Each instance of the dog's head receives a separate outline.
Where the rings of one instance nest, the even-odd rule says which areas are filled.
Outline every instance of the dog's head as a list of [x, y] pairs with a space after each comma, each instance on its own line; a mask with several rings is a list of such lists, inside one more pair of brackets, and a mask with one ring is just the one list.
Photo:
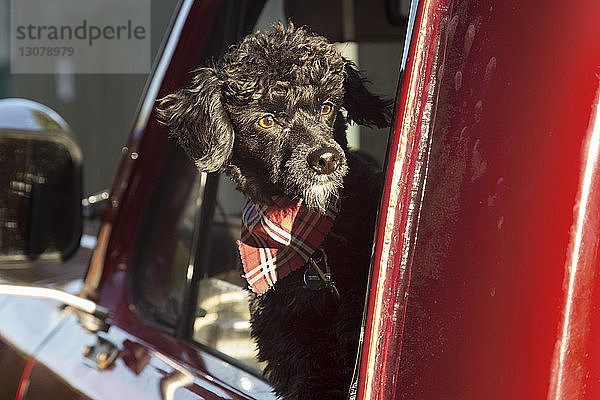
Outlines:
[[[324, 212], [330, 198], [341, 189], [347, 172], [345, 127], [347, 119], [365, 125], [388, 126], [390, 116], [389, 103], [370, 93], [364, 86], [364, 80], [351, 62], [343, 58], [325, 38], [309, 33], [305, 28], [295, 28], [292, 23], [287, 29], [280, 23], [270, 32], [252, 34], [230, 49], [214, 67], [196, 69], [191, 87], [179, 91], [160, 100], [159, 115], [162, 121], [170, 127], [171, 133], [185, 149], [201, 171], [224, 171], [237, 185], [239, 190], [256, 203], [269, 204], [272, 195], [283, 195], [293, 198], [301, 198], [308, 207]], [[342, 114], [342, 109], [347, 111], [346, 119]]]

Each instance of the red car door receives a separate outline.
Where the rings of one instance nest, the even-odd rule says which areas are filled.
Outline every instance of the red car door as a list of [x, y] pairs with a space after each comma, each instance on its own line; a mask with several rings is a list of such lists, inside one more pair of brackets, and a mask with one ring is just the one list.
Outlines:
[[562, 2], [427, 0], [418, 2], [396, 120], [378, 234], [358, 392], [360, 399], [600, 399], [600, 259], [600, 178], [598, 171], [600, 139], [600, 68], [600, 2], [593, 0]]

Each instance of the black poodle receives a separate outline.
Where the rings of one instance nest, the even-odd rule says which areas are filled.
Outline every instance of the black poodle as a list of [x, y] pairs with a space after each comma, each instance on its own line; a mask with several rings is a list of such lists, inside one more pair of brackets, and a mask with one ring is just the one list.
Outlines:
[[[214, 67], [201, 68], [195, 71], [192, 86], [161, 99], [159, 109], [159, 116], [202, 171], [223, 171], [249, 199], [244, 209], [246, 230], [272, 226], [264, 223], [272, 211], [282, 207], [296, 210], [315, 223], [292, 223], [291, 240], [284, 244], [297, 250], [302, 247], [307, 253], [285, 265], [279, 264], [275, 277], [272, 270], [264, 272], [259, 285], [251, 280], [253, 258], [244, 254], [246, 248], [254, 251], [260, 238], [240, 243], [246, 278], [252, 291], [250, 304], [252, 333], [257, 342], [260, 361], [266, 361], [265, 374], [279, 396], [285, 399], [343, 399], [347, 397], [356, 357], [364, 304], [376, 214], [381, 188], [381, 175], [368, 160], [348, 150], [345, 134], [346, 124], [352, 122], [379, 127], [390, 126], [390, 102], [370, 93], [353, 64], [342, 57], [326, 39], [290, 23], [288, 28], [279, 22], [271, 32], [252, 34], [228, 51]], [[286, 253], [280, 249], [280, 253], [268, 253], [268, 266], [283, 260]], [[324, 232], [305, 249], [303, 239], [312, 235], [315, 226]], [[294, 232], [297, 224], [307, 228], [300, 233]]]

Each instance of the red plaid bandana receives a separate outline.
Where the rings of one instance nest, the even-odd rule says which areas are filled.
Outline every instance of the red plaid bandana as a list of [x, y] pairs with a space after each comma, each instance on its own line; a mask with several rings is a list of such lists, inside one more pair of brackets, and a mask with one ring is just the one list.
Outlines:
[[259, 295], [263, 294], [274, 285], [277, 280], [302, 267], [319, 247], [331, 228], [338, 211], [338, 201], [331, 201], [324, 216], [303, 206], [301, 201], [295, 202], [285, 197], [277, 196], [272, 198], [276, 206], [257, 206], [247, 198], [243, 208], [242, 216], [241, 239], [238, 244], [246, 279], [252, 291]]

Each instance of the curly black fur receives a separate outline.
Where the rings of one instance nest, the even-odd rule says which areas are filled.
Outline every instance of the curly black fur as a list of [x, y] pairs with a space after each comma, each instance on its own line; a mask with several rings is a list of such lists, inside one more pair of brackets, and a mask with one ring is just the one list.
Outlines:
[[[345, 130], [348, 121], [381, 127], [389, 125], [391, 104], [365, 89], [365, 82], [351, 62], [343, 58], [326, 39], [290, 24], [288, 29], [278, 23], [271, 32], [250, 35], [229, 50], [215, 66], [197, 69], [190, 88], [181, 90], [160, 100], [159, 116], [202, 171], [224, 171], [236, 184], [238, 189], [256, 203], [270, 204], [273, 194], [302, 199], [307, 206], [322, 212], [333, 195], [341, 198], [341, 210], [323, 246], [328, 257], [333, 277], [341, 295], [339, 302], [327, 289], [315, 293], [302, 284], [302, 271], [295, 271], [262, 296], [253, 296], [251, 303], [252, 334], [257, 340], [260, 359], [267, 362], [265, 372], [277, 394], [286, 399], [342, 399], [346, 397], [354, 365], [366, 288], [375, 217], [380, 194], [381, 176], [369, 163], [347, 149]], [[322, 148], [331, 148], [340, 153], [339, 165], [330, 174], [318, 173], [309, 163], [310, 153]], [[273, 126], [265, 128], [258, 122], [265, 116], [273, 119]], [[333, 111], [322, 115], [323, 104], [331, 105]], [[347, 120], [343, 118], [342, 107], [347, 111]]]

